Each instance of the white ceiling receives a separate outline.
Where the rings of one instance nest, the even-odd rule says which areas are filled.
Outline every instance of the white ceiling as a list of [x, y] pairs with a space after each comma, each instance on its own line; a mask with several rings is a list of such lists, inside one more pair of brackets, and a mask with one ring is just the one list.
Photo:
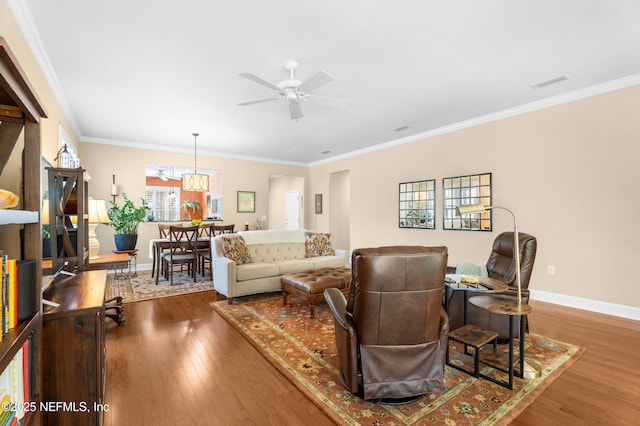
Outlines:
[[[82, 141], [193, 152], [193, 132], [199, 132], [197, 152], [307, 164], [400, 139], [610, 82], [640, 73], [640, 0], [461, 0], [457, 1], [287, 0], [182, 1], [134, 0], [90, 1], [82, 0], [9, 0], [25, 32], [33, 36], [62, 103]], [[237, 75], [248, 72], [274, 84], [289, 77], [283, 65], [291, 59], [300, 62], [295, 76], [302, 81], [323, 69], [336, 79], [312, 93], [349, 98], [348, 106], [329, 106], [312, 99], [302, 105], [305, 118], [291, 121], [285, 100], [242, 106], [236, 104], [272, 96], [271, 90]], [[565, 74], [569, 79], [537, 90], [530, 85]]]

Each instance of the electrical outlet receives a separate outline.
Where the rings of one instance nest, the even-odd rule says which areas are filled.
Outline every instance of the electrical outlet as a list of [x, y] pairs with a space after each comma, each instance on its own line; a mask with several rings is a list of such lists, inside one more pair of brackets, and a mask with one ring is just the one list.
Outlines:
[[555, 266], [553, 265], [548, 265], [547, 270], [547, 274], [551, 276], [554, 276], [555, 274]]

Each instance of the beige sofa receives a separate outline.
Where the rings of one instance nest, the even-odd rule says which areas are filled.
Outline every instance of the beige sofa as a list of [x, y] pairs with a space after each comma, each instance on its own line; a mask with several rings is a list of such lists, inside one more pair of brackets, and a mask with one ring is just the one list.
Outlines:
[[304, 241], [313, 237], [312, 232], [305, 236], [305, 230], [263, 230], [239, 232], [233, 235], [241, 236], [244, 240], [250, 259], [249, 263], [239, 264], [225, 255], [223, 240], [231, 235], [219, 235], [211, 240], [212, 262], [215, 290], [227, 297], [229, 304], [233, 303], [234, 297], [277, 291], [281, 289], [280, 276], [289, 273], [319, 269], [329, 267], [344, 267], [348, 265], [348, 254], [346, 250], [333, 249], [335, 255], [326, 255], [307, 257], [307, 245]]

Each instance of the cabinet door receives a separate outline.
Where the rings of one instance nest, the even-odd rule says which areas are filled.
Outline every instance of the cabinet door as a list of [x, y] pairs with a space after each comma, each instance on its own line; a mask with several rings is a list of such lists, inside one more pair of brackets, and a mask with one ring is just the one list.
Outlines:
[[62, 401], [69, 405], [44, 413], [44, 424], [71, 425], [99, 425], [102, 414], [95, 408], [103, 402], [104, 340], [101, 336], [104, 319], [100, 312], [91, 312], [86, 314], [63, 317], [51, 321], [45, 320], [43, 326], [43, 343], [46, 350], [43, 359], [43, 400], [49, 403]]

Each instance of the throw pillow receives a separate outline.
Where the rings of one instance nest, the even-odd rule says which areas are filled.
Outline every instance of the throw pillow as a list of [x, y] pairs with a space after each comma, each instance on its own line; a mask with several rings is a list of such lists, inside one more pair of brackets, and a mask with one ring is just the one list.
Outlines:
[[336, 254], [331, 244], [330, 235], [331, 234], [309, 232], [305, 232], [305, 257], [331, 256]]
[[476, 265], [471, 263], [465, 262], [458, 262], [456, 265], [456, 274], [463, 275], [471, 275], [483, 277], [488, 277], [488, 272], [486, 266], [482, 265]]
[[222, 236], [222, 242], [224, 255], [228, 258], [232, 260], [239, 265], [250, 263], [253, 262], [247, 248], [245, 241], [242, 236], [238, 235], [232, 236]]

